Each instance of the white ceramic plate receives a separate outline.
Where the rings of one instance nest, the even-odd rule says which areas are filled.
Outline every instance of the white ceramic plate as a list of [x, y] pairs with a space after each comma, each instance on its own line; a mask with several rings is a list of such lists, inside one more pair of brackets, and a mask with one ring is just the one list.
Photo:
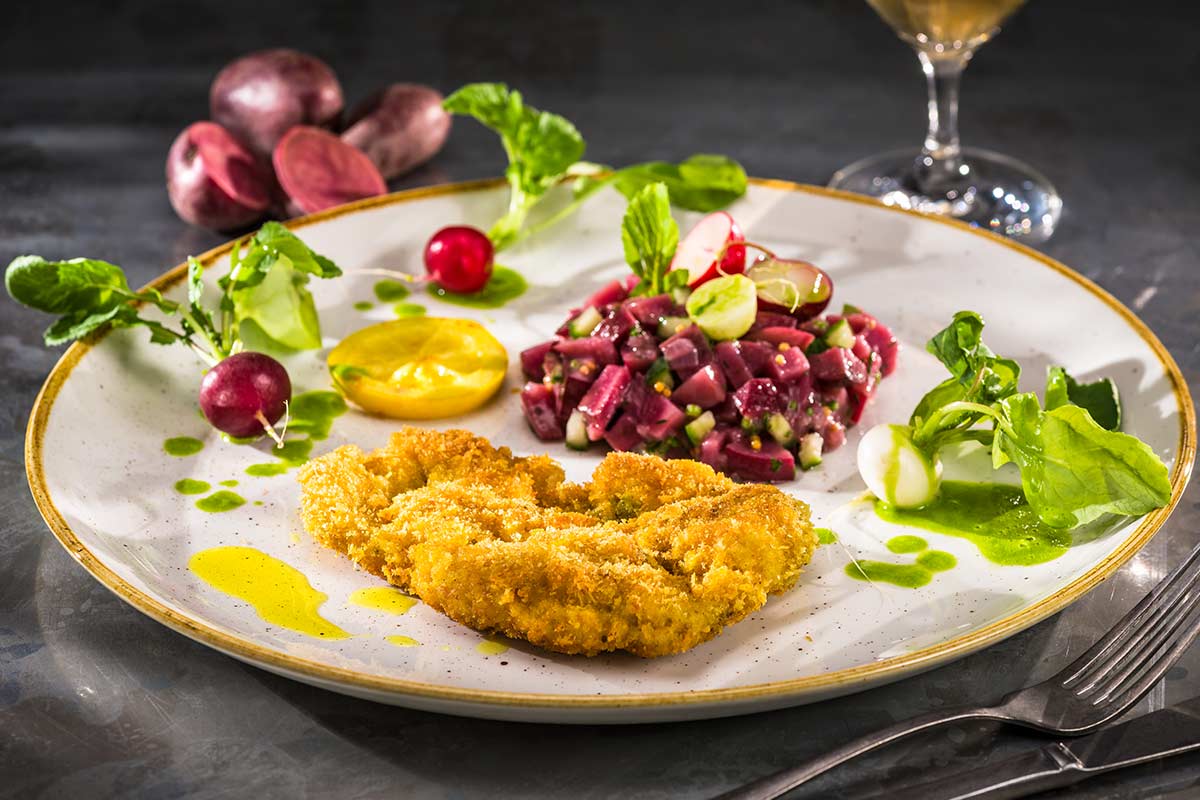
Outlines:
[[[1046, 365], [1063, 364], [1078, 376], [1113, 375], [1124, 396], [1127, 430], [1146, 440], [1171, 468], [1177, 502], [1194, 458], [1195, 422], [1184, 382], [1169, 355], [1146, 327], [1098, 287], [1036, 252], [956, 224], [889, 209], [847, 194], [760, 180], [731, 211], [753, 240], [822, 265], [836, 280], [835, 306], [848, 301], [876, 313], [903, 341], [900, 369], [884, 383], [862, 424], [822, 468], [782, 487], [811, 504], [817, 522], [837, 530], [842, 544], [822, 547], [797, 588], [699, 648], [677, 656], [646, 661], [622, 654], [589, 659], [557, 655], [516, 642], [501, 656], [477, 652], [482, 637], [421, 605], [399, 617], [348, 605], [351, 592], [379, 582], [302, 534], [295, 477], [247, 478], [244, 466], [264, 460], [265, 446], [227, 445], [197, 417], [195, 396], [201, 368], [183, 349], [150, 345], [143, 330], [120, 331], [69, 350], [47, 381], [30, 421], [26, 459], [32, 491], [51, 529], [82, 564], [123, 599], [162, 623], [237, 658], [302, 681], [378, 701], [459, 714], [556, 722], [629, 722], [721, 716], [808, 702], [910, 675], [986, 646], [1031, 625], [1081, 596], [1138, 550], [1165, 521], [1169, 507], [1035, 567], [1001, 567], [988, 561], [966, 540], [889, 526], [850, 501], [864, 490], [852, 461], [860, 431], [879, 421], [903, 421], [921, 394], [945, 374], [922, 344], [960, 308], [984, 314], [989, 345], [1026, 365], [1027, 388], [1039, 390]], [[609, 190], [590, 200], [583, 212], [502, 256], [531, 282], [527, 294], [502, 309], [479, 312], [418, 297], [434, 315], [475, 317], [497, 334], [512, 355], [509, 382], [485, 410], [436, 425], [468, 428], [522, 454], [548, 451], [525, 426], [514, 390], [521, 385], [516, 352], [549, 336], [574, 302], [624, 271], [619, 235], [624, 199]], [[400, 193], [298, 221], [304, 240], [349, 270], [387, 268], [420, 272], [423, 243], [440, 226], [461, 221], [485, 227], [502, 210], [506, 192], [496, 182], [483, 182]], [[216, 545], [249, 545], [288, 562], [330, 597], [320, 612], [356, 637], [338, 641], [319, 640], [265, 623], [246, 605], [211, 588], [186, 569], [191, 554]], [[959, 566], [917, 590], [852, 581], [843, 571], [850, 557], [901, 562], [913, 557], [890, 554], [882, 543], [899, 532], [917, 533], [957, 558]], [[372, 299], [373, 276], [312, 282], [328, 345], [362, 325], [391, 317], [388, 305], [357, 312], [352, 303]], [[183, 477], [241, 481], [236, 491], [262, 503], [219, 514], [203, 513], [171, 487]], [[348, 412], [316, 452], [347, 443], [378, 447], [397, 423]], [[287, 363], [298, 389], [328, 388], [322, 351], [299, 355]], [[549, 446], [573, 479], [584, 479], [602, 455]], [[165, 438], [184, 434], [204, 438], [206, 447], [191, 458], [171, 458], [161, 448]], [[181, 266], [155, 283], [171, 296], [183, 295]], [[228, 247], [206, 254], [210, 282], [224, 270]], [[422, 644], [397, 648], [382, 637], [406, 634]]]

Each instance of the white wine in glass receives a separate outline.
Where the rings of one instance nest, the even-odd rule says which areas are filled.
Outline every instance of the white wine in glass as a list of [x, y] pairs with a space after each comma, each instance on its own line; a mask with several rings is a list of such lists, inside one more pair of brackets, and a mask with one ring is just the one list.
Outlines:
[[929, 85], [928, 129], [923, 147], [870, 157], [839, 170], [829, 183], [833, 187], [873, 196], [890, 205], [950, 216], [1000, 233], [1034, 242], [1045, 241], [1052, 234], [1062, 212], [1062, 200], [1049, 180], [1027, 164], [997, 153], [960, 146], [957, 127], [958, 93], [961, 75], [975, 50], [994, 36], [1006, 18], [1020, 7], [1024, 0], [866, 0], [880, 16], [916, 51]]

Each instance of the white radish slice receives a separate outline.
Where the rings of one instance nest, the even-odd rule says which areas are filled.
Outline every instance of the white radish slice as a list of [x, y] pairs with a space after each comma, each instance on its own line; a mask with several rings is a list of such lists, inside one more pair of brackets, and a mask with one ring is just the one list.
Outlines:
[[[671, 265], [672, 270], [687, 270], [689, 277], [687, 286], [694, 288], [722, 274], [737, 274], [745, 271], [746, 250], [745, 246], [731, 246], [726, 249], [726, 244], [745, 241], [742, 232], [732, 217], [723, 210], [706, 215], [692, 228], [679, 244]], [[719, 264], [717, 259], [724, 248], [724, 254]]]

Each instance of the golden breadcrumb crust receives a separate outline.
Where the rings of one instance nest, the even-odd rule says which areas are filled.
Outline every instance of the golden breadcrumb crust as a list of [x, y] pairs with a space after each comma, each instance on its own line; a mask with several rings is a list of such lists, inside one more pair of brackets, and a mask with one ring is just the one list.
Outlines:
[[316, 540], [466, 626], [521, 639], [557, 652], [590, 655], [622, 649], [646, 658], [679, 653], [709, 639], [763, 605], [769, 594], [789, 590], [817, 547], [807, 505], [768, 485], [738, 485], [701, 463], [625, 453], [607, 454], [588, 484], [565, 483], [562, 467], [545, 455], [521, 458], [462, 429], [440, 432], [407, 427], [392, 435], [387, 446], [369, 453], [348, 445], [309, 462], [300, 471], [303, 522]]

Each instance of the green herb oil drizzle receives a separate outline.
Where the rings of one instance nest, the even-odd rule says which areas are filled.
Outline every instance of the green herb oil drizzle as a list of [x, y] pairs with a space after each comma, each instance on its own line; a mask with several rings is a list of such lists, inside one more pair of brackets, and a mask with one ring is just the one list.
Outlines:
[[876, 500], [874, 511], [882, 520], [966, 539], [978, 547], [983, 556], [994, 563], [1007, 566], [1028, 566], [1047, 562], [1062, 556], [1072, 544], [1071, 532], [1046, 526], [1026, 501], [1020, 487], [998, 484], [943, 481], [939, 496], [934, 503], [920, 510], [900, 510]]
[[430, 294], [441, 301], [467, 307], [486, 309], [498, 308], [524, 293], [528, 287], [524, 278], [514, 270], [501, 266], [496, 266], [487, 284], [478, 292], [462, 294], [450, 292], [435, 285], [430, 285]]

